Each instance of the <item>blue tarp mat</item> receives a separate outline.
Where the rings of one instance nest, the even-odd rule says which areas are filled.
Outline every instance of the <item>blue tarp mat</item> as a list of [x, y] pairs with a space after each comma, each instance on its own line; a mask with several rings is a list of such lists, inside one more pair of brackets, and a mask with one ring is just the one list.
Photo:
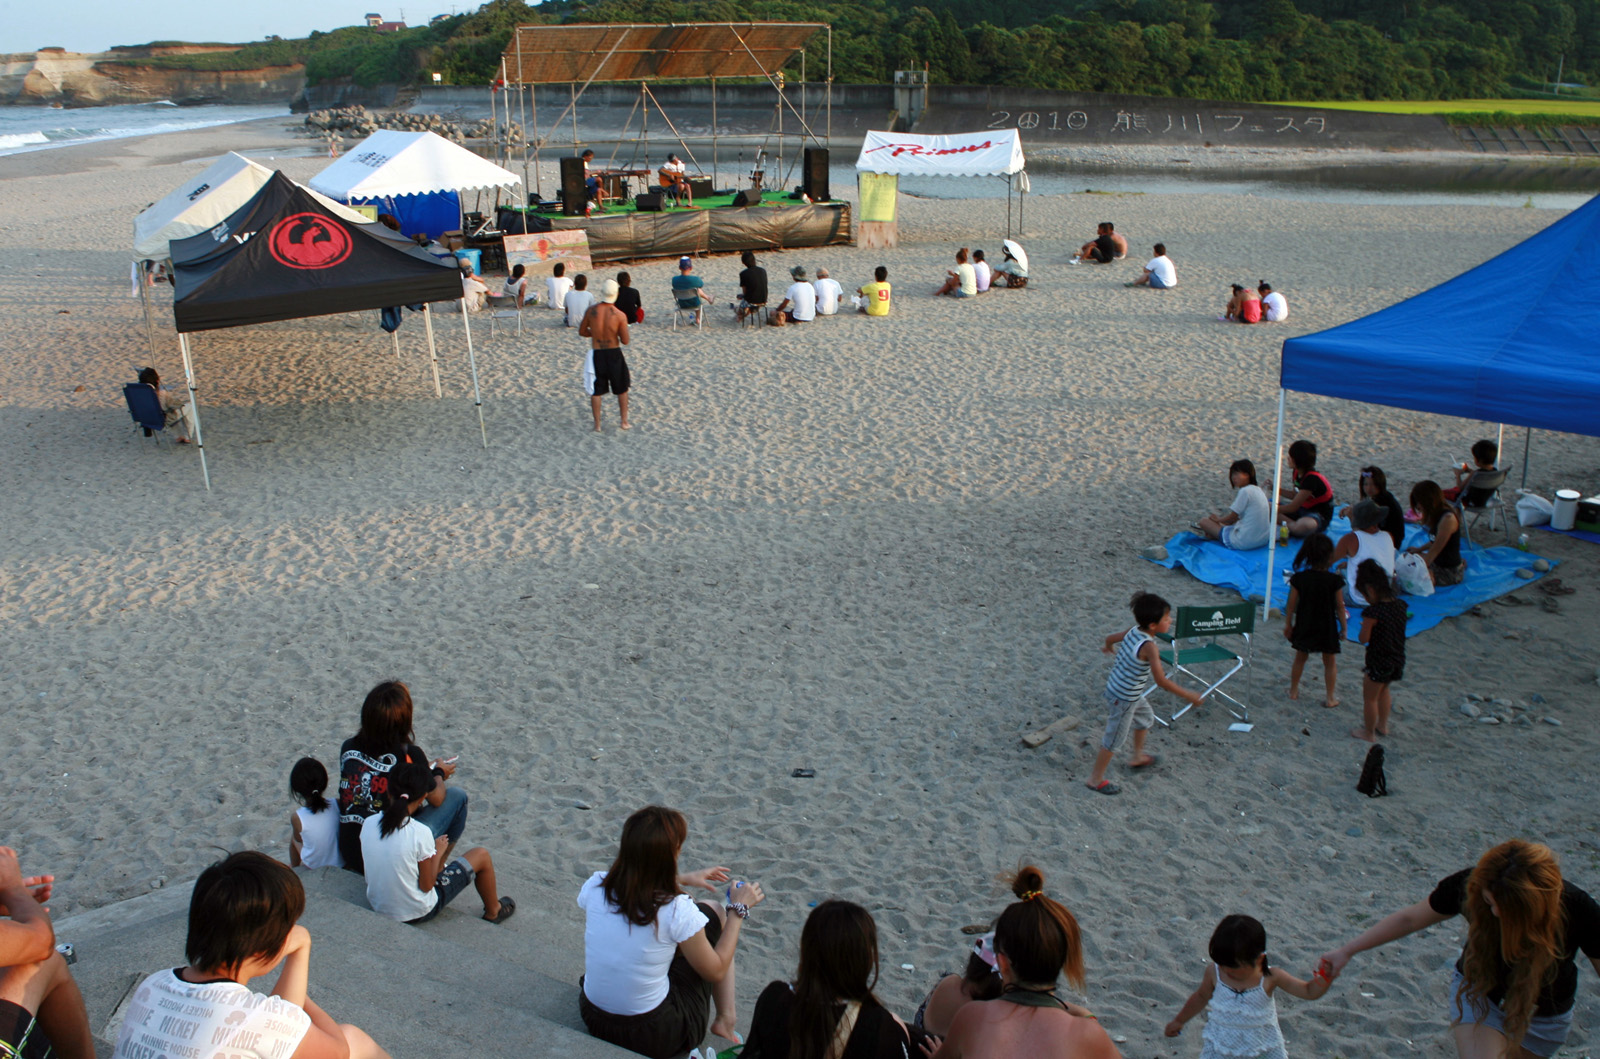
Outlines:
[[408, 237], [421, 233], [436, 241], [443, 232], [460, 229], [462, 219], [458, 193], [454, 191], [443, 191], [400, 196], [350, 200], [351, 204], [374, 205], [380, 212], [392, 214], [400, 223], [402, 233]]
[[[1461, 585], [1440, 588], [1429, 597], [1403, 596], [1410, 612], [1407, 627], [1408, 638], [1435, 626], [1448, 617], [1461, 615], [1476, 605], [1531, 583], [1515, 576], [1515, 570], [1527, 567], [1538, 555], [1506, 547], [1486, 549], [1462, 547], [1468, 574]], [[1263, 591], [1268, 550], [1236, 551], [1184, 530], [1166, 542], [1167, 560], [1149, 560], [1169, 569], [1183, 568], [1204, 583], [1235, 589], [1246, 598]], [[1296, 539], [1278, 547], [1274, 560], [1279, 574], [1274, 582], [1273, 601], [1280, 609], [1287, 600], [1288, 589], [1282, 573], [1291, 569], [1301, 543]], [[1426, 545], [1429, 536], [1419, 526], [1407, 525], [1405, 547]], [[1346, 600], [1351, 612], [1350, 640], [1358, 639], [1360, 601]], [[1347, 519], [1335, 519], [1327, 533], [1336, 542], [1350, 531]], [[1549, 560], [1553, 569], [1557, 561]]]
[[1545, 523], [1535, 528], [1543, 531], [1573, 537], [1591, 543], [1600, 543], [1600, 533], [1582, 530], [1559, 530]]

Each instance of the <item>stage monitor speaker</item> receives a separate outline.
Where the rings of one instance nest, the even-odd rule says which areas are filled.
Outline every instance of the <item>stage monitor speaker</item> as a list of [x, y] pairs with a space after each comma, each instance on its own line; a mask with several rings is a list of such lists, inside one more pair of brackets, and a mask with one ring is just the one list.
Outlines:
[[561, 157], [560, 162], [560, 174], [563, 209], [563, 215], [576, 216], [582, 214], [586, 198], [585, 175], [582, 159], [577, 157]]
[[711, 179], [690, 179], [688, 182], [691, 195], [696, 199], [708, 197], [714, 194], [713, 183]]
[[829, 183], [829, 151], [825, 148], [805, 148], [804, 155], [802, 190], [814, 202], [830, 201], [831, 197]]
[[737, 193], [734, 198], [732, 204], [733, 207], [747, 207], [759, 205], [761, 201], [759, 191], [751, 190], [745, 190]]
[[658, 192], [639, 193], [635, 200], [637, 212], [662, 212], [662, 194]]

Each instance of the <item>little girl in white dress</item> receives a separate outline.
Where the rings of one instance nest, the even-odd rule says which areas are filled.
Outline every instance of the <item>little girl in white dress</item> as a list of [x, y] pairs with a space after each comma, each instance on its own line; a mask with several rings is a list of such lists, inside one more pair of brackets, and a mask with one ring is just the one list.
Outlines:
[[1166, 1037], [1177, 1037], [1185, 1024], [1202, 1010], [1207, 1010], [1207, 1021], [1202, 1034], [1201, 1059], [1287, 1059], [1285, 1042], [1279, 1027], [1273, 991], [1279, 987], [1299, 999], [1314, 1000], [1325, 994], [1331, 982], [1320, 968], [1309, 983], [1267, 963], [1265, 930], [1260, 922], [1246, 915], [1229, 915], [1218, 925], [1211, 938], [1208, 952], [1214, 962], [1204, 971], [1203, 980], [1165, 1030]]

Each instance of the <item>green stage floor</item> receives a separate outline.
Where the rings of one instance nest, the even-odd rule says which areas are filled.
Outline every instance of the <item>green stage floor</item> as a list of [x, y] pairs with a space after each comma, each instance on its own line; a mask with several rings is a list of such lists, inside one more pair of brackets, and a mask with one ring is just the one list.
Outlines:
[[[719, 194], [697, 198], [693, 207], [680, 207], [664, 204], [662, 212], [669, 213], [685, 212], [692, 209], [710, 209], [732, 207], [735, 194]], [[619, 216], [638, 212], [633, 200], [629, 199], [625, 204], [609, 204], [605, 209], [603, 214], [598, 210], [590, 216]], [[791, 199], [785, 194], [773, 193], [763, 197], [762, 206], [776, 207], [800, 205], [800, 201]], [[530, 210], [526, 212], [543, 213], [548, 216], [560, 216], [559, 210], [549, 211]], [[842, 200], [831, 200], [832, 203], [842, 203]]]

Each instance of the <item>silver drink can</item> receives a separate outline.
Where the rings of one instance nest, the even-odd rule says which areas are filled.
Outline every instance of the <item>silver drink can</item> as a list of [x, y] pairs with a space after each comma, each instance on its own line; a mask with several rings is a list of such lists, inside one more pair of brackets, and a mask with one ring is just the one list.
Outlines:
[[70, 965], [76, 963], [76, 958], [74, 946], [70, 943], [63, 942], [56, 945], [55, 948], [58, 953], [62, 955], [66, 963]]

